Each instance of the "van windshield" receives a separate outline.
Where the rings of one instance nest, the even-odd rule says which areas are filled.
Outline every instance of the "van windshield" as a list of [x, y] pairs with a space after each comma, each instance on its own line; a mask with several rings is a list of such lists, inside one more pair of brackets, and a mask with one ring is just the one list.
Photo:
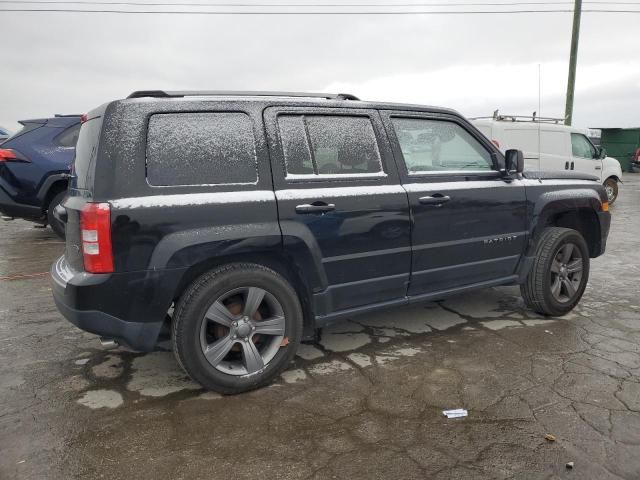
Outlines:
[[75, 178], [72, 181], [72, 188], [92, 190], [95, 170], [95, 161], [97, 153], [102, 122], [102, 117], [95, 117], [83, 123], [81, 127], [76, 147], [75, 157], [73, 170]]

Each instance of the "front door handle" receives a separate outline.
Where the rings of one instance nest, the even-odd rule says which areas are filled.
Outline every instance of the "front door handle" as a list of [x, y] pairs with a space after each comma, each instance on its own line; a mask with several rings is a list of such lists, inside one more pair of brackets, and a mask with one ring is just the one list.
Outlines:
[[571, 165], [571, 170], [574, 170], [574, 163], [572, 160]]
[[569, 163], [568, 160], [565, 164], [565, 170], [569, 170]]
[[330, 204], [315, 202], [311, 204], [307, 204], [297, 205], [295, 208], [296, 213], [302, 214], [315, 213], [323, 213], [335, 210], [335, 204]]
[[427, 196], [419, 198], [419, 203], [425, 205], [442, 206], [442, 204], [447, 203], [451, 198], [447, 196], [437, 194], [433, 196]]
[[600, 170], [603, 168], [601, 166], [597, 166], [596, 165], [595, 170]]

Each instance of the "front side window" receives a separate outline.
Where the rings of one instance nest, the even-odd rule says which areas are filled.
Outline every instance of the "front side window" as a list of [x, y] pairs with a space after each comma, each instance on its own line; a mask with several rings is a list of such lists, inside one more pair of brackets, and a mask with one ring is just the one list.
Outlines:
[[278, 124], [285, 160], [287, 177], [294, 178], [299, 175], [317, 176], [324, 175], [382, 175], [381, 159], [375, 134], [370, 119], [364, 116], [312, 115], [279, 115]]
[[445, 171], [478, 171], [491, 170], [493, 163], [490, 154], [480, 143], [458, 124], [448, 121], [413, 118], [392, 118], [393, 124], [403, 157], [409, 174]]
[[595, 158], [596, 154], [595, 148], [587, 138], [585, 135], [580, 134], [576, 133], [571, 134], [572, 149], [572, 153], [574, 157], [578, 157], [591, 159]]
[[257, 161], [252, 121], [247, 114], [236, 112], [218, 112], [214, 113], [184, 113], [156, 114], [150, 117], [147, 140], [147, 178], [150, 185], [159, 186], [212, 185], [223, 184], [251, 184], [257, 182]]

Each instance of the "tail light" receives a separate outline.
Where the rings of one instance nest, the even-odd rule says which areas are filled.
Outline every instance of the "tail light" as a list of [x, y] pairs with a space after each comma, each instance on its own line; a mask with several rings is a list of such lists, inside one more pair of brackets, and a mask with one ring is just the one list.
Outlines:
[[29, 160], [17, 151], [10, 149], [0, 149], [0, 162], [29, 162]]
[[110, 206], [108, 203], [87, 203], [83, 208], [80, 215], [81, 239], [84, 267], [87, 272], [94, 273], [109, 273], [113, 272], [113, 258], [111, 238], [111, 229]]
[[633, 156], [633, 161], [638, 162], [640, 162], [640, 148], [638, 148], [635, 152]]

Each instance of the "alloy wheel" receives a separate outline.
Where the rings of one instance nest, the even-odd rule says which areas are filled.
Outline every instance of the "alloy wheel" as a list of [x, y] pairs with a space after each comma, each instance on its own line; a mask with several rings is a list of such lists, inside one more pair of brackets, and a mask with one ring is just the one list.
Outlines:
[[559, 303], [567, 303], [573, 300], [578, 292], [582, 278], [584, 262], [580, 249], [573, 243], [564, 243], [558, 250], [553, 260], [551, 267], [551, 294]]
[[605, 183], [605, 189], [609, 203], [611, 203], [616, 200], [617, 194], [616, 190], [615, 185], [614, 185], [609, 181]]
[[285, 331], [286, 321], [281, 304], [270, 292], [258, 287], [241, 287], [230, 291], [217, 298], [208, 309], [201, 323], [200, 341], [202, 352], [209, 363], [218, 370], [229, 375], [247, 375], [262, 371], [274, 357], [285, 340]]

